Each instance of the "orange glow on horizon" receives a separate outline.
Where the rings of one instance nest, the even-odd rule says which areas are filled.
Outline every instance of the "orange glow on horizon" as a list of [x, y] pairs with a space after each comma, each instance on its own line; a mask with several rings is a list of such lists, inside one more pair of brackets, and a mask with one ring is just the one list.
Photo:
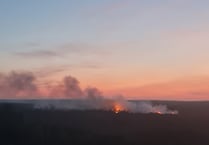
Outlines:
[[117, 114], [121, 112], [122, 111], [127, 111], [127, 109], [121, 104], [115, 103], [117, 104], [114, 104], [112, 111], [116, 113]]
[[119, 94], [119, 93], [128, 98], [142, 99], [153, 100], [151, 99], [170, 100], [209, 100], [209, 79], [207, 78], [192, 78], [192, 79], [172, 81], [163, 83], [159, 83], [142, 86], [136, 87], [129, 87], [125, 88], [106, 91], [106, 94], [109, 95]]
[[[103, 79], [99, 80], [94, 80], [88, 81], [88, 78], [78, 77], [79, 82], [80, 80], [80, 85], [82, 89], [84, 89], [89, 86], [97, 87], [98, 89], [102, 91], [104, 96], [109, 97], [114, 96], [121, 95], [128, 99], [130, 98], [137, 99], [153, 100], [157, 99], [164, 100], [209, 100], [209, 77], [207, 76], [197, 77], [189, 76], [191, 77], [187, 77], [174, 80], [157, 82], [149, 83], [148, 84], [144, 82], [145, 86], [141, 81], [142, 84], [137, 85], [138, 80], [135, 81], [132, 86], [130, 81], [134, 81], [130, 78], [129, 83], [127, 78], [121, 81], [123, 83], [115, 83], [116, 80], [108, 78]], [[53, 79], [55, 82], [59, 79], [57, 78], [63, 78], [60, 76], [56, 78], [54, 75]], [[42, 88], [42, 94], [47, 94], [47, 93], [46, 89]], [[127, 81], [127, 83], [124, 82]]]

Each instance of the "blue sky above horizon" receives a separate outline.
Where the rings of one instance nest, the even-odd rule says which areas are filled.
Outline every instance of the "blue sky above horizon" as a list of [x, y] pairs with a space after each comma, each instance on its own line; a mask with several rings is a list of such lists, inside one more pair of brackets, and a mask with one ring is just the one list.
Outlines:
[[[65, 74], [71, 74], [79, 78], [83, 86], [93, 85], [98, 87], [107, 92], [116, 93], [124, 92], [128, 96], [137, 96], [149, 94], [143, 91], [136, 91], [136, 87], [150, 86], [169, 82], [173, 82], [177, 80], [181, 84], [187, 80], [186, 86], [187, 90], [183, 93], [203, 91], [204, 95], [206, 90], [194, 90], [196, 85], [190, 87], [191, 83], [196, 84], [203, 81], [208, 77], [209, 73], [208, 65], [209, 65], [209, 8], [208, 10], [209, 1], [181, 0], [169, 1], [161, 0], [157, 1], [133, 0], [59, 0], [36, 0], [32, 1], [24, 0], [13, 1], [5, 0], [0, 0], [0, 66], [1, 72], [8, 72], [12, 70], [19, 70], [31, 71], [41, 76], [48, 77], [51, 79], [58, 80]], [[197, 83], [193, 78], [194, 76], [200, 78]], [[202, 83], [204, 89], [209, 83]], [[172, 87], [178, 88], [177, 82]], [[167, 94], [159, 93], [159, 95], [170, 96]], [[155, 87], [160, 92], [162, 92], [161, 88]], [[176, 91], [170, 93], [174, 94], [180, 90]], [[152, 88], [147, 91], [156, 90]]]

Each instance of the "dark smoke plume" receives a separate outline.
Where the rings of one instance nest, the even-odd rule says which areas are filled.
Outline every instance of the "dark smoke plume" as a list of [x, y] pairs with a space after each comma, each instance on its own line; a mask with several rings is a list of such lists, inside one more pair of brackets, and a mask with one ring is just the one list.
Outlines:
[[32, 73], [25, 72], [23, 73], [12, 72], [7, 75], [1, 74], [0, 77], [0, 97], [13, 97], [30, 96], [37, 95], [37, 86], [35, 83], [36, 78], [35, 77]]
[[[110, 99], [103, 96], [101, 91], [94, 87], [89, 87], [83, 90], [80, 88], [79, 81], [75, 78], [71, 76], [65, 76], [61, 82], [47, 89], [47, 98], [67, 98], [75, 100], [70, 102], [50, 101], [39, 101], [34, 104], [36, 108], [48, 108], [52, 107], [58, 109], [74, 109], [78, 110], [82, 109], [93, 110], [91, 109], [98, 110], [111, 110], [117, 113], [121, 111], [125, 111], [135, 113], [148, 113], [169, 114], [176, 114], [179, 112], [170, 110], [164, 105], [153, 105], [148, 102], [140, 102], [136, 103], [127, 101], [122, 97], [113, 97]], [[45, 97], [38, 88], [39, 88], [36, 82], [36, 77], [32, 73], [26, 72], [19, 73], [15, 72], [12, 72], [6, 75], [4, 74], [0, 74], [0, 97], [3, 98], [17, 98], [15, 97], [22, 98], [20, 97], [29, 98], [36, 98], [41, 96]]]
[[79, 81], [75, 78], [71, 76], [67, 76], [63, 78], [62, 82], [59, 83], [59, 84], [52, 87], [51, 88], [49, 91], [48, 89], [49, 93], [49, 97], [69, 98], [79, 98], [83, 96], [83, 92], [79, 85]]

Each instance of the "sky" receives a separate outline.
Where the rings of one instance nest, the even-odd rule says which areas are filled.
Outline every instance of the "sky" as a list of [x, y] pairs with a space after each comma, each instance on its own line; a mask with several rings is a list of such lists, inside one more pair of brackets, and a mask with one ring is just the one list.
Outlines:
[[148, 0], [55, 0], [0, 0], [0, 72], [6, 74], [12, 71], [20, 72], [24, 71], [31, 72], [36, 76], [40, 88], [45, 84], [59, 82], [65, 75], [70, 75], [75, 77], [79, 80], [81, 88], [92, 86], [99, 88], [107, 96], [118, 95], [122, 95], [129, 99], [147, 99], [178, 100], [209, 100], [209, 8], [208, 10], [209, 1], [203, 0]]

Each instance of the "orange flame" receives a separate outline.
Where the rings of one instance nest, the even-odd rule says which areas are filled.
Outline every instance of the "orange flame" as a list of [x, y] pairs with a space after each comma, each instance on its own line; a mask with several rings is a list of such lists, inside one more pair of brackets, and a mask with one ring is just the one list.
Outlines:
[[112, 111], [116, 113], [117, 114], [121, 112], [122, 111], [127, 111], [127, 109], [123, 106], [120, 104], [114, 104]]
[[161, 115], [162, 113], [163, 112], [157, 111], [154, 113]]

